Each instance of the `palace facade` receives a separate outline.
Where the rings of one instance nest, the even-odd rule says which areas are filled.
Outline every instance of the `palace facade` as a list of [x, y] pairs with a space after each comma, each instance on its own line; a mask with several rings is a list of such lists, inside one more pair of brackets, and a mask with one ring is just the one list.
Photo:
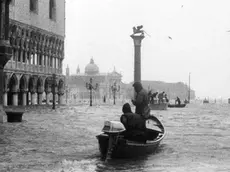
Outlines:
[[65, 0], [12, 0], [9, 6], [9, 40], [13, 50], [13, 54], [11, 58], [5, 66], [4, 71], [4, 93], [3, 98], [4, 106], [13, 105], [13, 106], [34, 104], [43, 104], [44, 102], [49, 103], [52, 96], [51, 93], [52, 82], [53, 82], [52, 74], [56, 74], [55, 85], [55, 93], [59, 103], [63, 103], [64, 87], [65, 76], [62, 73], [62, 65], [64, 57], [65, 20]]

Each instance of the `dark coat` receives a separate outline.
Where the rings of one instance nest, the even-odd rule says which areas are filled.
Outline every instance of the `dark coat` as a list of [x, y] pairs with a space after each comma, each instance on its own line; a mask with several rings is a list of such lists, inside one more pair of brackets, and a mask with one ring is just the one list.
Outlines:
[[120, 121], [122, 122], [125, 127], [127, 131], [140, 130], [144, 130], [145, 128], [145, 121], [143, 117], [141, 115], [129, 112], [130, 113], [125, 113], [121, 116]]
[[145, 114], [148, 108], [149, 101], [148, 94], [146, 90], [142, 88], [139, 92], [137, 92], [135, 101], [133, 101], [133, 104], [136, 106], [135, 113], [146, 116], [143, 114]]

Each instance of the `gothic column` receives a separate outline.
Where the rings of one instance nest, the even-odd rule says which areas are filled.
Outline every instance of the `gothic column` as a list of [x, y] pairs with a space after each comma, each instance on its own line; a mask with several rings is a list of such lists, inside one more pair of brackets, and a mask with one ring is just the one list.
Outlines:
[[22, 94], [22, 105], [25, 106], [27, 105], [27, 92], [25, 90]]
[[43, 92], [38, 92], [38, 104], [41, 105], [42, 105], [42, 100], [43, 96], [42, 98]]
[[36, 92], [31, 92], [31, 104], [34, 105], [36, 104]]
[[49, 94], [50, 96], [50, 92], [46, 92], [46, 103], [48, 106], [50, 99], [49, 96], [50, 98]]
[[58, 94], [58, 104], [64, 104], [64, 94]]
[[8, 105], [8, 98], [7, 100], [8, 96], [8, 93], [5, 91], [3, 94], [3, 105], [6, 106]]
[[12, 100], [13, 104], [13, 106], [18, 106], [18, 92], [13, 92]]

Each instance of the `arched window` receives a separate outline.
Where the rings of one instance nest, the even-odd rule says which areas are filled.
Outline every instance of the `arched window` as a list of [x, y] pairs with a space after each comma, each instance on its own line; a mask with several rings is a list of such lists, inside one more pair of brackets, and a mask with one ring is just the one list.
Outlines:
[[49, 3], [49, 18], [53, 20], [56, 20], [56, 4], [55, 0], [50, 0]]
[[38, 0], [30, 0], [30, 11], [37, 13], [38, 11]]

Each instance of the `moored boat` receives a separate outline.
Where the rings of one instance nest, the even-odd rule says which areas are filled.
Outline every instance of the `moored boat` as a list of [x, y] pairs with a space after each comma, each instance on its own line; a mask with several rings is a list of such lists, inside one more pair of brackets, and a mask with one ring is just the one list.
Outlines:
[[149, 106], [151, 110], [167, 110], [168, 104], [169, 103], [150, 103]]
[[204, 104], [209, 103], [209, 100], [205, 99], [203, 101]]
[[187, 105], [185, 104], [168, 104], [168, 107], [171, 108], [183, 108]]
[[99, 145], [99, 149], [102, 157], [106, 159], [115, 158], [131, 158], [152, 153], [154, 153], [165, 135], [165, 131], [164, 127], [160, 121], [154, 116], [150, 116], [146, 121], [146, 140], [144, 141], [135, 141], [135, 139], [131, 139], [126, 138], [124, 133], [125, 129], [122, 123], [115, 121], [106, 121], [103, 129], [103, 133], [100, 134], [96, 136], [98, 140]]

